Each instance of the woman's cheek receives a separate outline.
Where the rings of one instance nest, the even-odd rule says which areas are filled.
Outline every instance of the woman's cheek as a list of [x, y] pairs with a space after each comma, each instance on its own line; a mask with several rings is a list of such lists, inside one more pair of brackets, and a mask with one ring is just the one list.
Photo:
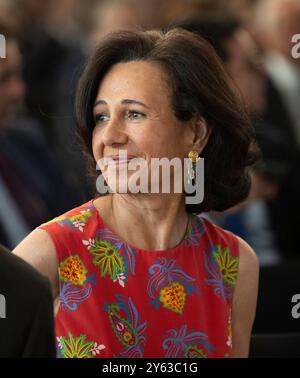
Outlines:
[[97, 161], [99, 160], [101, 156], [100, 149], [101, 142], [99, 134], [95, 131], [93, 132], [92, 141], [92, 150], [95, 161]]

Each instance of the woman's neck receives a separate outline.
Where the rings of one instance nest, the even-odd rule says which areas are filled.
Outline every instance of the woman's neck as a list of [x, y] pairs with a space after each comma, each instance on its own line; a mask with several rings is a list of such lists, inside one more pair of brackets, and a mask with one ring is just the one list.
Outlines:
[[188, 215], [185, 210], [184, 198], [179, 194], [152, 194], [142, 195], [115, 194], [103, 197], [95, 201], [95, 205], [99, 211], [100, 215], [109, 228], [129, 244], [141, 249], [150, 250], [162, 250], [174, 247], [179, 244], [184, 237], [186, 232], [188, 221]]

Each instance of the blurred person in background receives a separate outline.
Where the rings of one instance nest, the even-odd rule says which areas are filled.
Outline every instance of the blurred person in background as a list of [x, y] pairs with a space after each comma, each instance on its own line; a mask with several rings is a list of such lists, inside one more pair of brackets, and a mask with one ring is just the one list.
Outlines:
[[257, 4], [255, 8], [253, 23], [253, 28], [264, 53], [265, 68], [268, 74], [267, 105], [264, 118], [273, 125], [281, 129], [291, 137], [291, 147], [295, 146], [300, 150], [300, 59], [293, 58], [292, 53], [292, 36], [300, 32], [300, 0], [260, 0]]
[[254, 29], [253, 28], [253, 24], [254, 10], [256, 5], [258, 4], [260, 0], [228, 0], [230, 10], [234, 16], [240, 23], [251, 35], [255, 40], [256, 45], [258, 42], [255, 38], [256, 34]]
[[91, 13], [91, 22], [90, 41], [92, 46], [96, 45], [100, 41], [102, 37], [111, 32], [120, 29], [142, 29], [143, 17], [142, 18], [143, 8], [139, 2], [135, 0], [103, 0], [95, 3], [93, 10]]
[[39, 123], [31, 118], [17, 115], [17, 111], [23, 100], [27, 89], [22, 77], [22, 58], [15, 38], [6, 26], [0, 25], [0, 33], [6, 37], [6, 58], [0, 60], [0, 194], [0, 243], [12, 248], [42, 221], [62, 210], [68, 208], [73, 201], [71, 192], [67, 187], [62, 176], [60, 168], [42, 134]]
[[[289, 137], [285, 132], [264, 121], [262, 117], [267, 104], [266, 100], [267, 78], [258, 50], [251, 36], [240, 24], [235, 18], [215, 19], [208, 19], [204, 17], [197, 20], [188, 20], [175, 23], [175, 25], [197, 33], [210, 41], [222, 59], [228, 72], [236, 86], [235, 90], [241, 94], [251, 114], [257, 133], [257, 138], [263, 154], [263, 161], [256, 165], [253, 177], [253, 183], [248, 202], [242, 207], [231, 209], [229, 214], [218, 215], [218, 220], [223, 227], [229, 229], [243, 237], [255, 248], [262, 264], [272, 264], [278, 262], [280, 258], [299, 258], [296, 247], [297, 241], [297, 223], [296, 219], [300, 208], [297, 192], [300, 188], [300, 183], [294, 179], [297, 166], [297, 153], [291, 148]], [[281, 208], [282, 214], [274, 212], [274, 208]], [[291, 206], [287, 206], [287, 201], [290, 201]]]
[[220, 0], [176, 0], [172, 1], [167, 1], [163, 3], [160, 16], [164, 26], [166, 26], [180, 20], [185, 20], [197, 17], [198, 16], [212, 17], [216, 18], [220, 17], [224, 17], [224, 13], [227, 14], [230, 10], [230, 5], [228, 1]]
[[90, 187], [86, 181], [82, 180], [82, 172], [86, 169], [79, 155], [79, 148], [74, 130], [73, 109], [73, 95], [77, 80], [84, 58], [84, 50], [86, 42], [86, 31], [82, 25], [84, 17], [80, 18], [81, 13], [88, 7], [91, 1], [80, 1], [64, 0], [60, 2], [53, 0], [40, 1], [36, 0], [12, 0], [9, 8], [11, 16], [18, 15], [18, 21], [15, 32], [23, 55], [23, 77], [27, 87], [27, 92], [24, 100], [27, 113], [38, 120], [40, 128], [51, 148], [57, 157], [66, 182], [72, 189], [73, 205], [85, 199], [89, 196]]
[[13, 29], [23, 57], [23, 77], [27, 87], [27, 92], [24, 100], [26, 105], [26, 109], [31, 116], [41, 121], [42, 132], [51, 144], [54, 140], [53, 131], [51, 127], [51, 116], [54, 112], [53, 100], [55, 95], [57, 81], [56, 80], [56, 73], [65, 53], [65, 47], [46, 30], [45, 24], [52, 0], [39, 1], [37, 0], [12, 0], [10, 8], [11, 18], [16, 13], [18, 17], [17, 29]]
[[92, 14], [93, 14], [95, 5], [102, 1], [96, 0], [51, 0], [49, 7], [47, 16], [44, 21], [46, 30], [64, 45], [67, 46], [72, 46], [75, 48], [84, 48], [86, 41], [87, 33], [90, 28]]
[[[262, 118], [270, 123], [275, 128], [282, 131], [288, 139], [290, 153], [294, 156], [294, 164], [290, 164], [289, 175], [284, 179], [280, 188], [280, 201], [272, 201], [269, 207], [273, 219], [279, 219], [282, 221], [277, 223], [276, 231], [281, 248], [288, 257], [300, 257], [297, 244], [298, 232], [297, 224], [300, 211], [299, 201], [300, 181], [299, 169], [300, 161], [299, 155], [300, 151], [300, 59], [295, 59], [292, 55], [293, 42], [292, 37], [300, 32], [300, 0], [260, 0], [254, 8], [253, 29], [264, 53], [264, 64], [267, 75], [267, 104]], [[282, 156], [289, 155], [282, 150]]]

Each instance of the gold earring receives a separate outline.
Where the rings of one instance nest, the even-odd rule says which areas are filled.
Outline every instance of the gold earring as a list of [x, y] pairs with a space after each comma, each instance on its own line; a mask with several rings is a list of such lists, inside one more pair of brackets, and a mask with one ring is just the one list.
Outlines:
[[194, 150], [193, 150], [189, 152], [188, 157], [192, 162], [193, 163], [195, 163], [200, 159], [199, 156], [198, 152]]
[[196, 176], [196, 163], [200, 160], [198, 152], [194, 150], [193, 150], [189, 152], [188, 157], [190, 161], [190, 162], [187, 173], [188, 184], [194, 183]]

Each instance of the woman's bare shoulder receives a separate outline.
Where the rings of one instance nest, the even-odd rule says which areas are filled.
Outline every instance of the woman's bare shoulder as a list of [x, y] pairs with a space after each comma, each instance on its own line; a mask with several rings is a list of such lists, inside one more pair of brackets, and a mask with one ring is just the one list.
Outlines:
[[259, 269], [259, 264], [257, 256], [254, 250], [253, 249], [246, 241], [239, 237], [237, 237], [239, 246], [239, 256], [240, 274], [252, 273], [256, 272], [257, 273]]
[[250, 338], [255, 315], [258, 291], [259, 267], [258, 259], [255, 252], [247, 242], [238, 237], [239, 249], [239, 266], [238, 277], [233, 299], [232, 314], [233, 346], [233, 355], [236, 357], [248, 357]]
[[51, 238], [48, 233], [44, 230], [37, 228], [30, 233], [25, 239], [20, 242], [12, 252], [27, 262], [40, 272], [40, 273], [49, 278], [53, 289], [54, 294], [58, 291], [57, 278], [57, 265], [58, 263], [56, 255], [55, 246]]
[[33, 230], [30, 234], [21, 241], [12, 252], [21, 257], [25, 259], [31, 259], [37, 261], [43, 260], [46, 255], [55, 255], [55, 247], [53, 242], [51, 238], [48, 233], [44, 230], [38, 228]]

